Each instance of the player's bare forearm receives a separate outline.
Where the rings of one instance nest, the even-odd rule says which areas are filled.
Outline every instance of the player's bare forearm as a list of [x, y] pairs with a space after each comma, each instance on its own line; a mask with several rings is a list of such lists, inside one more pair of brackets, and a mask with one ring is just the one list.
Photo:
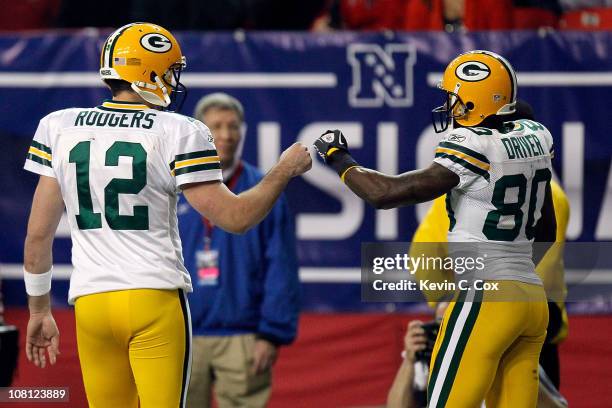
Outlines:
[[234, 219], [234, 224], [238, 226], [238, 233], [242, 233], [259, 223], [266, 217], [285, 188], [292, 177], [292, 171], [281, 165], [275, 165], [257, 185], [237, 196], [233, 204], [232, 215]]
[[24, 248], [24, 267], [28, 272], [37, 274], [46, 272], [51, 268], [52, 262], [52, 245], [55, 233], [64, 209], [64, 205], [59, 185], [55, 179], [51, 177], [41, 176], [34, 195], [32, 206], [28, 223], [27, 232]]
[[436, 163], [432, 163], [429, 168], [407, 172], [396, 176], [387, 175], [370, 169], [358, 167], [349, 170], [345, 176], [345, 183], [354, 193], [376, 208], [385, 209], [420, 203], [432, 200], [446, 193], [459, 183], [459, 179], [457, 175]]
[[424, 169], [407, 172], [396, 176], [383, 174], [377, 171], [361, 167], [350, 154], [347, 140], [339, 129], [325, 131], [314, 143], [314, 146], [326, 164], [333, 168], [352, 191], [375, 208], [386, 209], [430, 201], [448, 192], [460, 182], [459, 177], [451, 171], [435, 163]]
[[215, 225], [231, 233], [242, 234], [262, 220], [269, 212], [290, 179], [282, 168], [273, 168], [257, 185], [246, 191], [237, 195], [232, 192], [223, 184], [218, 182], [191, 184], [183, 186], [183, 192], [188, 201], [194, 208]]
[[297, 142], [281, 154], [280, 160], [256, 186], [238, 195], [231, 192], [224, 184], [216, 182], [212, 183], [200, 183], [183, 186], [183, 191], [189, 203], [198, 211], [216, 225], [225, 230], [232, 233], [243, 233], [264, 219], [271, 209], [291, 178], [298, 176], [311, 168], [311, 158], [307, 148]]
[[38, 273], [44, 273], [51, 269], [52, 263], [52, 251], [53, 235], [49, 236], [40, 236], [28, 232], [24, 246], [24, 268], [31, 273], [37, 274]]
[[[33, 274], [41, 274], [50, 270], [52, 266], [52, 250], [53, 236], [39, 236], [28, 233], [25, 243], [24, 250], [24, 269]], [[50, 312], [50, 298], [48, 293], [41, 296], [28, 296], [28, 303], [30, 314], [46, 313]]]
[[[64, 205], [59, 186], [56, 180], [51, 177], [41, 176], [35, 192], [32, 204], [24, 247], [24, 269], [31, 274], [42, 274], [48, 272], [52, 265], [52, 246], [55, 232], [64, 209]], [[49, 293], [41, 296], [30, 296], [28, 301], [31, 314], [48, 312], [50, 308]]]

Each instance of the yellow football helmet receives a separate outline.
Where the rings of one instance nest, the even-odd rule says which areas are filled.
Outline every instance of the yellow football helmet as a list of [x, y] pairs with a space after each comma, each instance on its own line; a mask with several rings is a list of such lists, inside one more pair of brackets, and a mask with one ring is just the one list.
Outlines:
[[102, 79], [120, 79], [130, 83], [132, 89], [136, 92], [146, 101], [156, 106], [167, 107], [176, 99], [178, 94], [185, 94], [186, 89], [180, 82], [180, 73], [186, 66], [186, 59], [182, 54], [179, 44], [172, 34], [167, 30], [157, 25], [148, 23], [131, 23], [116, 30], [108, 37], [102, 49], [100, 59], [100, 75]]
[[443, 78], [438, 87], [446, 93], [446, 100], [445, 104], [433, 110], [433, 122], [435, 131], [439, 133], [445, 131], [454, 120], [460, 125], [465, 127], [476, 126], [492, 115], [508, 115], [515, 112], [517, 93], [517, 84], [516, 75], [510, 63], [503, 57], [493, 52], [481, 50], [476, 50], [461, 54], [449, 63], [444, 73]]

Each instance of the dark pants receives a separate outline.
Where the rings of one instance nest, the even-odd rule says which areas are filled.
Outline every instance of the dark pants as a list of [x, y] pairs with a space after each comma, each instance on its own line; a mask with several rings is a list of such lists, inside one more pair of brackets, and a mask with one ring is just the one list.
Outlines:
[[0, 387], [8, 387], [12, 384], [13, 377], [17, 364], [19, 336], [18, 330], [13, 326], [0, 325]]
[[547, 330], [547, 336], [540, 355], [539, 362], [542, 367], [556, 388], [559, 389], [560, 383], [560, 365], [557, 344], [550, 343], [550, 340], [557, 336], [562, 324], [562, 314], [560, 309], [554, 302], [549, 302], [549, 322]]

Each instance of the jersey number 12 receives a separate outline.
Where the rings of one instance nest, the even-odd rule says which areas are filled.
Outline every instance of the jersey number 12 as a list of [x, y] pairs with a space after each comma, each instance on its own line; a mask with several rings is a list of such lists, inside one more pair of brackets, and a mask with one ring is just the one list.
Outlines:
[[[114, 178], [106, 186], [104, 190], [104, 214], [109, 227], [114, 230], [145, 230], [149, 229], [148, 207], [140, 205], [133, 207], [133, 215], [119, 215], [119, 194], [138, 194], [145, 186], [147, 182], [146, 162], [147, 158], [147, 153], [141, 144], [117, 141], [106, 151], [105, 160], [105, 166], [118, 166], [119, 156], [132, 157], [132, 165], [133, 177], [129, 179]], [[78, 195], [79, 213], [76, 218], [79, 229], [84, 230], [102, 228], [101, 214], [94, 212], [89, 178], [90, 172], [90, 141], [81, 141], [70, 151], [69, 162], [76, 164], [77, 195]]]

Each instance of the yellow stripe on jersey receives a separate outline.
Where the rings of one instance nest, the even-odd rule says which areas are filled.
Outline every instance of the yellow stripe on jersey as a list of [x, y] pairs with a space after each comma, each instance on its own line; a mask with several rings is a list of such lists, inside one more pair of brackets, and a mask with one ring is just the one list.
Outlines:
[[186, 173], [192, 173], [196, 171], [213, 170], [217, 170], [221, 168], [221, 164], [216, 149], [209, 149], [207, 150], [202, 150], [195, 152], [177, 154], [170, 165], [170, 173], [174, 176], [179, 176]]
[[29, 149], [28, 153], [32, 154], [46, 160], [51, 161], [52, 159], [52, 155], [36, 148], [31, 146]]
[[457, 150], [449, 148], [438, 147], [436, 150], [436, 153], [444, 153], [452, 155], [460, 158], [474, 165], [483, 170], [487, 171], [491, 168], [489, 164], [461, 152]]
[[26, 158], [27, 159], [40, 164], [48, 167], [52, 167], [52, 152], [51, 148], [35, 140], [33, 140], [27, 153]]
[[175, 169], [177, 169], [189, 166], [208, 163], [220, 162], [219, 156], [210, 156], [212, 157], [207, 157], [191, 159], [182, 161], [175, 162]]
[[175, 160], [169, 164], [172, 176], [178, 176], [182, 174], [200, 171], [220, 169], [220, 159], [215, 149], [209, 149], [207, 150], [197, 151], [175, 155]]
[[196, 171], [217, 169], [220, 168], [220, 160], [218, 156], [212, 156], [206, 157], [179, 161], [174, 164], [175, 167], [171, 170], [171, 175], [173, 176], [191, 172]]
[[101, 105], [104, 107], [116, 109], [138, 110], [140, 110], [149, 109], [149, 107], [143, 104], [138, 104], [124, 103], [118, 102], [106, 101]]

